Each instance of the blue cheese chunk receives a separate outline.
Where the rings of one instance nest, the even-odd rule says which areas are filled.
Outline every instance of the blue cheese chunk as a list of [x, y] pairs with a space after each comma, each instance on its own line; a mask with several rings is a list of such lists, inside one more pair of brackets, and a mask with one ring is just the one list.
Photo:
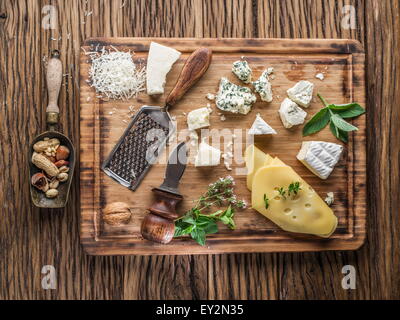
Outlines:
[[202, 128], [207, 127], [210, 125], [209, 118], [209, 113], [210, 115], [209, 108], [206, 107], [202, 108], [196, 109], [190, 112], [187, 116], [188, 129], [191, 131]]
[[223, 77], [220, 82], [219, 89], [218, 93], [216, 97], [216, 106], [221, 110], [230, 112], [234, 113], [247, 114], [251, 110], [252, 104], [256, 102], [256, 97], [249, 88], [245, 87], [239, 86], [230, 82], [227, 78]]
[[254, 82], [252, 82], [255, 91], [260, 94], [261, 100], [268, 102], [270, 102], [273, 100], [272, 87], [268, 77], [271, 72], [270, 68], [269, 68], [263, 72], [259, 79]]
[[328, 178], [337, 163], [338, 162], [343, 151], [343, 147], [338, 144], [321, 141], [309, 141], [301, 143], [303, 144], [296, 158], [301, 162], [313, 173], [320, 178], [324, 180]]
[[264, 120], [262, 118], [259, 113], [258, 113], [254, 122], [249, 132], [250, 135], [266, 135], [277, 134], [277, 132]]
[[245, 83], [250, 83], [251, 81], [252, 71], [247, 61], [243, 60], [240, 60], [233, 63], [232, 71], [238, 78], [239, 79]]
[[307, 113], [303, 110], [294, 102], [287, 98], [283, 101], [279, 110], [279, 114], [283, 124], [285, 128], [290, 128], [296, 125], [298, 125], [303, 124], [305, 119], [307, 115]]
[[288, 97], [293, 101], [299, 105], [306, 108], [310, 105], [312, 99], [313, 93], [314, 84], [308, 81], [303, 80], [299, 82], [296, 85], [291, 88], [287, 90]]

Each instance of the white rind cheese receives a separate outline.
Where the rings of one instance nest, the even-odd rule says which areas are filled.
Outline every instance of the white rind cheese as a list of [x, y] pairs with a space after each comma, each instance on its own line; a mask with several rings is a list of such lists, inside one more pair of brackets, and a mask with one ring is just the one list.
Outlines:
[[243, 60], [240, 60], [233, 63], [232, 72], [242, 81], [247, 84], [251, 82], [252, 71], [247, 61]]
[[294, 102], [287, 98], [286, 97], [284, 101], [283, 101], [279, 110], [279, 114], [283, 124], [285, 128], [290, 128], [296, 125], [299, 125], [303, 123], [307, 115], [307, 113], [303, 110]]
[[166, 81], [166, 77], [168, 73], [171, 69], [173, 64], [178, 60], [181, 54], [180, 52], [172, 48], [167, 47], [151, 41], [147, 63], [147, 94], [152, 95], [163, 94]]
[[256, 92], [259, 93], [262, 101], [271, 102], [273, 99], [272, 87], [268, 77], [271, 72], [270, 68], [269, 68], [265, 70], [257, 81], [253, 82], [252, 83]]
[[221, 110], [230, 112], [234, 113], [247, 114], [251, 110], [252, 104], [256, 102], [256, 97], [249, 88], [245, 87], [239, 86], [230, 82], [227, 78], [223, 77], [220, 81], [219, 89], [218, 93], [216, 97], [216, 106]]
[[200, 142], [198, 152], [195, 158], [195, 167], [212, 166], [216, 166], [220, 164], [221, 152], [220, 150], [213, 147], [204, 142]]
[[206, 107], [202, 108], [196, 109], [190, 112], [187, 116], [188, 129], [191, 131], [202, 128], [207, 127], [210, 125], [209, 118], [210, 113], [209, 108]]
[[312, 99], [313, 93], [314, 84], [308, 81], [307, 81], [301, 80], [303, 81], [298, 82], [295, 86], [287, 90], [288, 97], [293, 101], [299, 105], [306, 108], [310, 105]]
[[324, 180], [328, 178], [337, 163], [338, 162], [343, 151], [343, 147], [338, 144], [320, 141], [309, 141], [307, 142], [303, 142], [302, 147], [297, 156], [297, 159], [303, 163], [310, 171], [320, 178]]
[[257, 114], [256, 118], [251, 128], [248, 133], [251, 135], [266, 135], [277, 134], [277, 132], [264, 120], [262, 118], [260, 115], [261, 114]]

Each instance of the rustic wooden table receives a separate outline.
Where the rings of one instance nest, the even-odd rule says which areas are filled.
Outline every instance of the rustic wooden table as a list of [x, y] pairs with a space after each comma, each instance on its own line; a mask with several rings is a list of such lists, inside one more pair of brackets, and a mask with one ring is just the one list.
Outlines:
[[[357, 0], [336, 1], [332, 0], [134, 0], [10, 0], [0, 2], [0, 278], [0, 299], [379, 299], [400, 298], [400, 183], [399, 179], [400, 119], [400, 33], [399, 1]], [[62, 129], [79, 147], [79, 51], [84, 38], [95, 36], [237, 37], [342, 38], [358, 39], [364, 46], [367, 54], [368, 134], [368, 237], [365, 245], [358, 252], [342, 252], [291, 254], [233, 254], [229, 255], [144, 257], [140, 256], [94, 257], [85, 255], [79, 243], [79, 184], [77, 172], [68, 207], [64, 210], [38, 210], [30, 204], [27, 158], [29, 142], [44, 129], [46, 93], [43, 58], [55, 47], [62, 52], [65, 74], [60, 100]], [[41, 269], [44, 265], [54, 265], [57, 277], [57, 290], [43, 290]], [[343, 265], [353, 265], [357, 273], [356, 290], [344, 290], [341, 286]], [[48, 11], [56, 15], [55, 29], [45, 29], [49, 23]], [[346, 12], [354, 13], [353, 20], [346, 18]]]

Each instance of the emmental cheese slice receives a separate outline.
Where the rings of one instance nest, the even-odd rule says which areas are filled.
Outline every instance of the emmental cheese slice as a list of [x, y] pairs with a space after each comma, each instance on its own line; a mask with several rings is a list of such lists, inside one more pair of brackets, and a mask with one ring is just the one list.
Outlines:
[[[252, 207], [286, 231], [300, 233], [316, 235], [322, 237], [329, 237], [335, 230], [337, 226], [337, 218], [333, 212], [311, 187], [290, 167], [285, 165], [271, 165], [257, 169], [252, 182]], [[294, 182], [299, 182], [301, 190], [295, 195], [286, 195], [284, 198], [278, 191], [279, 188], [286, 188]]]
[[267, 165], [272, 161], [273, 161], [273, 158], [263, 152], [255, 146], [253, 145], [249, 145], [246, 150], [245, 153], [245, 159], [247, 171], [247, 187], [251, 192], [252, 188], [253, 178], [255, 174], [258, 169]]

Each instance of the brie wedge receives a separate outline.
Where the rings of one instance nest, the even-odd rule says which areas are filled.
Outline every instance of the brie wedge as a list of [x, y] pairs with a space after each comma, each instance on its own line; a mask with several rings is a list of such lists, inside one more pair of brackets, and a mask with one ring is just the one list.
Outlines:
[[312, 99], [313, 93], [314, 84], [308, 81], [307, 81], [301, 80], [303, 81], [298, 82], [295, 86], [287, 90], [288, 97], [293, 101], [299, 105], [306, 108], [310, 105]]
[[176, 50], [159, 44], [151, 41], [147, 63], [147, 78], [146, 82], [147, 86], [147, 94], [151, 95], [162, 94], [164, 93], [164, 88], [166, 81], [166, 77], [168, 73], [171, 69], [173, 64], [178, 60], [181, 54], [180, 52]]
[[235, 113], [246, 114], [251, 110], [252, 104], [256, 102], [256, 97], [249, 88], [245, 87], [239, 86], [230, 82], [227, 78], [223, 77], [220, 81], [219, 89], [218, 93], [216, 97], [216, 106], [221, 110], [230, 112]]
[[264, 135], [277, 134], [277, 133], [268, 123], [263, 120], [259, 113], [258, 113], [254, 122], [248, 133], [251, 135]]
[[195, 165], [196, 167], [209, 166], [216, 166], [220, 164], [221, 153], [220, 150], [213, 147], [204, 142], [200, 142], [198, 152], [195, 158]]
[[340, 159], [340, 157], [343, 151], [343, 147], [338, 144], [320, 141], [308, 141], [302, 143], [302, 147], [297, 156], [297, 159], [303, 163], [309, 170], [317, 176], [322, 179], [327, 179], [333, 170], [335, 166]]
[[206, 107], [202, 108], [196, 109], [190, 112], [187, 116], [188, 129], [191, 131], [202, 128], [207, 127], [210, 125], [209, 118], [209, 113], [210, 115], [209, 108]]
[[286, 97], [284, 101], [283, 101], [279, 110], [279, 114], [283, 124], [285, 128], [290, 128], [296, 125], [299, 125], [303, 123], [307, 115], [307, 113], [303, 110], [294, 102], [287, 98]]
[[270, 102], [273, 100], [272, 87], [268, 76], [271, 72], [270, 68], [269, 68], [265, 70], [257, 81], [253, 82], [252, 83], [256, 92], [259, 93], [262, 101]]

